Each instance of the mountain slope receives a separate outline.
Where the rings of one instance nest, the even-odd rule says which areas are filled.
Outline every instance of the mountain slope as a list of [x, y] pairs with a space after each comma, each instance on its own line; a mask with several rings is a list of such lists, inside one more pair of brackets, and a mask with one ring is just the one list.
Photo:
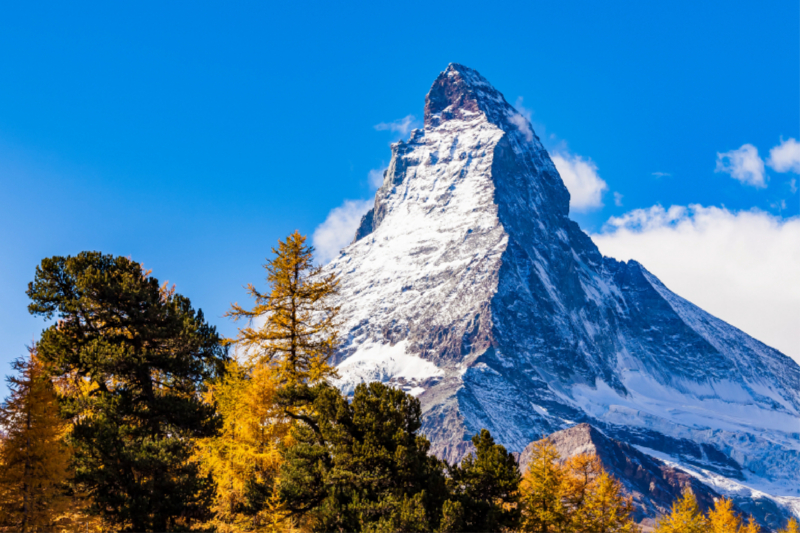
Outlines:
[[590, 422], [612, 437], [674, 457], [677, 462], [745, 483], [768, 487], [771, 494], [800, 498], [800, 368], [794, 361], [676, 296], [636, 261], [621, 262], [602, 256], [590, 238], [568, 217], [569, 195], [553, 163], [528, 122], [477, 71], [452, 63], [436, 80], [426, 98], [424, 129], [413, 130], [408, 140], [392, 144], [392, 158], [370, 212], [363, 219], [354, 242], [326, 267], [340, 275], [344, 343], [336, 358], [345, 391], [361, 380], [381, 380], [404, 388], [421, 398], [425, 419], [424, 429], [439, 456], [455, 461], [469, 449], [468, 437], [484, 426], [510, 450], [521, 452], [530, 441], [580, 422]]

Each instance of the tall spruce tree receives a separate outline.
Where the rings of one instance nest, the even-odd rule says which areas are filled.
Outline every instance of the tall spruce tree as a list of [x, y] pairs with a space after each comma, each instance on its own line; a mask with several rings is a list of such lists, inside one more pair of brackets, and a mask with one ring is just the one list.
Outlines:
[[0, 425], [4, 434], [0, 440], [0, 531], [10, 531], [22, 533], [45, 531], [59, 531], [65, 528], [75, 528], [80, 520], [80, 504], [70, 487], [69, 450], [64, 440], [68, 425], [60, 416], [54, 388], [36, 354], [36, 348], [31, 347], [27, 358], [16, 359], [11, 365], [18, 375], [8, 377], [10, 395], [0, 408]]
[[60, 319], [43, 332], [39, 345], [40, 356], [51, 374], [64, 383], [61, 401], [64, 414], [73, 422], [70, 434], [76, 481], [87, 486], [94, 503], [93, 509], [116, 529], [134, 531], [166, 531], [184, 529], [205, 515], [211, 492], [211, 480], [199, 475], [197, 465], [190, 461], [194, 438], [214, 434], [218, 423], [212, 407], [202, 402], [199, 396], [204, 382], [222, 371], [227, 355], [214, 328], [205, 323], [202, 311], [194, 311], [188, 299], [167, 289], [130, 259], [86, 251], [74, 257], [54, 257], [43, 260], [27, 292], [32, 301], [29, 307], [31, 314]]
[[[312, 531], [428, 532], [437, 529], [446, 490], [443, 462], [428, 454], [431, 444], [418, 432], [421, 426], [420, 401], [400, 390], [374, 382], [357, 385], [351, 402], [337, 390], [325, 384], [305, 389], [284, 389], [284, 402], [289, 405], [308, 403], [311, 407], [293, 431], [296, 443], [287, 450], [281, 473], [281, 493], [289, 508]], [[306, 394], [306, 398], [298, 398], [297, 394]]]
[[519, 501], [519, 487], [521, 478], [515, 458], [500, 445], [495, 443], [488, 430], [484, 429], [471, 439], [476, 451], [464, 458], [460, 464], [449, 469], [450, 474], [448, 484], [453, 500], [460, 503], [461, 514], [459, 526], [464, 531], [489, 531], [512, 530], [518, 526], [520, 516]]

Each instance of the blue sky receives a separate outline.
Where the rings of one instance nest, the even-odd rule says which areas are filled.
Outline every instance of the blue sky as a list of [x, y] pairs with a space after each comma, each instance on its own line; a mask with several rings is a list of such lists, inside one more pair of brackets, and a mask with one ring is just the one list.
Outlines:
[[[607, 185], [598, 202], [573, 217], [593, 234], [628, 224], [632, 212], [658, 218], [654, 207], [698, 205], [719, 208], [744, 224], [739, 212], [755, 209], [778, 236], [776, 263], [791, 259], [786, 229], [798, 216], [797, 170], [790, 159], [781, 172], [764, 165], [759, 187], [750, 173], [734, 180], [735, 169], [718, 173], [718, 155], [752, 144], [763, 163], [781, 142], [800, 136], [800, 8], [795, 0], [755, 4], [751, 2], [573, 2], [233, 3], [14, 3], [5, 5], [0, 20], [0, 266], [0, 369], [22, 352], [45, 324], [27, 314], [25, 289], [42, 257], [94, 250], [133, 257], [193, 300], [226, 335], [234, 334], [234, 326], [221, 317], [231, 301], [244, 301], [243, 284], [263, 280], [262, 263], [276, 241], [296, 229], [309, 235], [346, 199], [367, 201], [372, 195], [369, 172], [389, 163], [389, 144], [399, 133], [374, 127], [422, 114], [425, 94], [436, 75], [453, 61], [479, 70], [512, 102], [531, 112], [533, 126], [548, 148], [572, 162], [582, 162]], [[659, 230], [678, 232], [676, 225], [708, 212], [678, 214]], [[681, 264], [695, 262], [688, 250]], [[721, 158], [722, 170], [734, 160]], [[756, 231], [753, 242], [765, 241]]]

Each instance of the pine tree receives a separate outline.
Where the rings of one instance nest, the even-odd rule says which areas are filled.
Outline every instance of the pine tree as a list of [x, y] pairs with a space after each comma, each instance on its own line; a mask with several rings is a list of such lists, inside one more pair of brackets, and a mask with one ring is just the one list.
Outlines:
[[[272, 250], [276, 256], [265, 264], [270, 290], [268, 294], [260, 292], [250, 283], [247, 288], [249, 294], [255, 299], [256, 304], [250, 311], [234, 303], [228, 315], [236, 320], [245, 319], [249, 321], [248, 326], [240, 329], [237, 344], [259, 363], [275, 365], [283, 385], [292, 386], [306, 383], [312, 384], [336, 375], [329, 361], [338, 344], [336, 318], [339, 308], [329, 303], [331, 298], [338, 291], [338, 283], [335, 274], [322, 275], [322, 268], [313, 264], [313, 247], [305, 245], [306, 237], [296, 232], [279, 242], [278, 248]], [[262, 319], [266, 321], [260, 328], [255, 324]]]
[[464, 531], [496, 531], [516, 528], [519, 521], [519, 495], [520, 475], [516, 461], [511, 453], [507, 452], [503, 446], [495, 443], [488, 430], [484, 429], [471, 439], [476, 451], [464, 458], [460, 465], [449, 468], [450, 475], [448, 483], [451, 496], [461, 503], [461, 526]]
[[8, 377], [10, 396], [0, 408], [0, 425], [5, 433], [0, 442], [0, 531], [30, 532], [59, 530], [75, 527], [80, 517], [76, 505], [80, 507], [70, 488], [69, 450], [64, 440], [68, 425], [61, 417], [53, 384], [48, 378], [33, 346], [27, 358], [16, 359], [11, 365], [18, 375]]
[[190, 461], [194, 439], [214, 434], [218, 423], [212, 408], [199, 398], [205, 382], [222, 371], [227, 358], [216, 331], [205, 322], [202, 312], [193, 309], [189, 300], [162, 285], [139, 265], [129, 259], [85, 251], [74, 257], [54, 257], [43, 260], [28, 288], [30, 313], [50, 318], [57, 314], [59, 321], [44, 331], [39, 342], [39, 355], [51, 375], [60, 381], [60, 402], [72, 423], [69, 440], [72, 447], [76, 481], [88, 489], [96, 512], [117, 529], [140, 531], [166, 531], [185, 528], [204, 517], [211, 496], [212, 482], [199, 474], [197, 465]]
[[733, 510], [733, 502], [727, 498], [721, 498], [715, 502], [714, 508], [708, 512], [709, 533], [739, 533], [742, 524], [742, 520]]
[[217, 485], [212, 506], [213, 518], [205, 524], [220, 533], [288, 531], [291, 525], [282, 509], [278, 496], [278, 475], [282, 459], [278, 444], [288, 445], [290, 424], [275, 401], [278, 382], [271, 367], [260, 365], [253, 367], [230, 361], [226, 374], [211, 385], [205, 396], [207, 401], [215, 406], [222, 420], [222, 427], [218, 435], [198, 440], [195, 458], [199, 463], [202, 472], [213, 477]]
[[532, 456], [520, 487], [522, 506], [522, 530], [527, 532], [540, 533], [552, 533], [560, 531], [567, 521], [566, 510], [562, 502], [563, 490], [563, 470], [558, 462], [560, 458], [556, 448], [549, 439], [543, 439], [533, 444]]
[[339, 391], [324, 383], [308, 389], [284, 389], [285, 403], [296, 406], [299, 398], [290, 396], [301, 393], [309, 395], [301, 400], [310, 404], [305, 422], [294, 427], [293, 433], [296, 443], [287, 449], [281, 471], [281, 495], [290, 511], [311, 531], [390, 531], [427, 532], [437, 529], [443, 502], [447, 495], [443, 463], [429, 454], [431, 444], [418, 432], [421, 426], [421, 412], [419, 400], [399, 390], [377, 382], [357, 385], [351, 402]]
[[800, 533], [800, 525], [795, 518], [791, 518], [788, 522], [786, 527], [778, 531], [778, 533]]
[[679, 500], [673, 503], [670, 514], [661, 518], [658, 522], [655, 531], [657, 533], [707, 533], [708, 522], [701, 512], [696, 499], [692, 491], [688, 488]]

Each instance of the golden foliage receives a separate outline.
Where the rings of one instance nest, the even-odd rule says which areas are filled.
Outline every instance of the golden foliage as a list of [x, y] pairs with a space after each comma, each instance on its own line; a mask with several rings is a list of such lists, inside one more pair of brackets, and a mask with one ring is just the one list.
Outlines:
[[786, 527], [778, 531], [778, 533], [800, 533], [800, 525], [795, 518], [791, 518], [788, 523]]
[[277, 495], [278, 475], [281, 463], [280, 445], [290, 445], [290, 424], [274, 401], [278, 386], [275, 369], [266, 365], [244, 366], [235, 361], [229, 362], [226, 375], [210, 386], [206, 396], [207, 401], [214, 404], [222, 420], [223, 427], [217, 436], [198, 440], [195, 457], [204, 473], [212, 475], [216, 483], [216, 491], [212, 508], [214, 519], [204, 526], [213, 526], [219, 533], [284, 531], [287, 527], [286, 515], [282, 513]]
[[[226, 316], [249, 321], [248, 326], [240, 329], [236, 342], [257, 363], [274, 365], [282, 384], [314, 383], [336, 375], [334, 369], [328, 362], [338, 344], [336, 318], [339, 308], [329, 303], [330, 298], [338, 290], [338, 281], [334, 274], [322, 275], [322, 268], [313, 264], [313, 248], [305, 245], [306, 237], [296, 232], [279, 242], [278, 248], [273, 250], [275, 257], [266, 263], [267, 278], [272, 290], [268, 293], [261, 293], [250, 283], [247, 288], [249, 294], [255, 299], [256, 305], [249, 311], [235, 303]], [[266, 320], [261, 328], [254, 325], [261, 320]]]
[[571, 457], [562, 463], [556, 449], [547, 438], [534, 444], [533, 455], [521, 485], [522, 505], [522, 531], [547, 533], [555, 532], [584, 533], [631, 533], [639, 531], [632, 518], [633, 507], [632, 498], [626, 495], [620, 482], [605, 471], [598, 457], [591, 454], [582, 454]]
[[70, 474], [69, 464], [70, 452], [64, 438], [70, 425], [59, 416], [59, 409], [53, 384], [47, 378], [35, 348], [30, 348], [28, 357], [16, 360], [12, 366], [19, 374], [8, 378], [11, 391], [10, 396], [0, 409], [0, 420], [4, 433], [0, 442], [0, 531], [28, 532], [45, 531], [69, 531], [79, 526], [83, 531], [89, 521], [92, 527], [99, 525], [82, 513], [86, 501], [69, 486]]
[[708, 520], [700, 511], [696, 498], [691, 490], [687, 489], [679, 500], [673, 503], [670, 514], [663, 517], [659, 520], [655, 529], [656, 533], [706, 533], [708, 530]]
[[738, 533], [742, 525], [742, 520], [733, 510], [733, 502], [729, 499], [723, 498], [716, 501], [714, 508], [708, 511], [709, 533]]

